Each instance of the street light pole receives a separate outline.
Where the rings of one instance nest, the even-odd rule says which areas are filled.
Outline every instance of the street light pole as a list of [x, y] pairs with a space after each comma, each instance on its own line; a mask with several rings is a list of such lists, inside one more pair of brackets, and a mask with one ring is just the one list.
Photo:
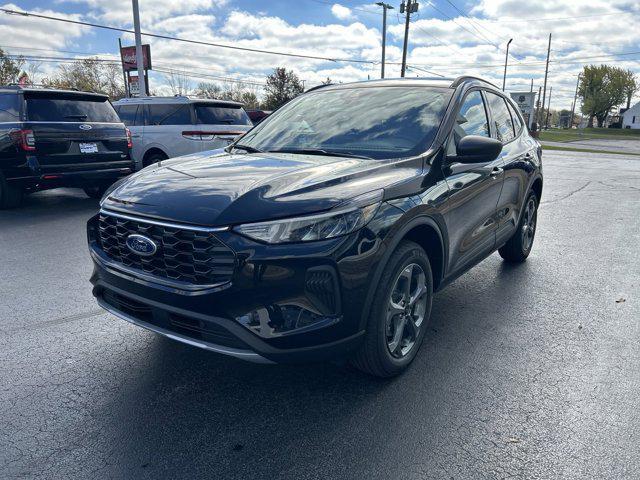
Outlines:
[[133, 15], [136, 47], [136, 58], [138, 75], [139, 89], [139, 97], [145, 97], [147, 92], [146, 85], [146, 81], [144, 69], [143, 55], [142, 48], [140, 27], [139, 12], [138, 0], [132, 0]]
[[505, 91], [506, 79], [508, 61], [509, 51], [509, 47], [513, 40], [514, 39], [510, 39], [507, 43], [506, 49], [505, 62], [504, 72], [503, 81], [502, 91]]
[[395, 8], [390, 5], [383, 2], [377, 2], [376, 5], [383, 7], [383, 16], [382, 39], [382, 48], [381, 71], [381, 78], [384, 79], [385, 77], [385, 61], [386, 39], [386, 32], [387, 14], [387, 10]]

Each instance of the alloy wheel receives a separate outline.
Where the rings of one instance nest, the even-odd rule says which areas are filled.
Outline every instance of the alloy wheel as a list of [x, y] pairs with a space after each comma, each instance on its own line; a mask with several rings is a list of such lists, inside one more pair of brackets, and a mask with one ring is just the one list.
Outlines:
[[386, 336], [387, 346], [392, 356], [396, 358], [403, 358], [411, 351], [419, 337], [419, 332], [425, 318], [427, 303], [427, 293], [426, 276], [422, 267], [415, 263], [411, 263], [400, 272], [395, 281], [389, 298], [386, 322]]
[[533, 242], [534, 237], [535, 233], [536, 223], [536, 203], [534, 198], [530, 198], [527, 204], [524, 216], [522, 228], [522, 245], [525, 252], [528, 252]]

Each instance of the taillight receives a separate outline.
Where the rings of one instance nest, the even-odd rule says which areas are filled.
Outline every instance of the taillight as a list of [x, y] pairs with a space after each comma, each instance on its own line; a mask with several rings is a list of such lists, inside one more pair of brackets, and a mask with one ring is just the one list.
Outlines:
[[27, 151], [36, 151], [35, 142], [35, 137], [33, 131], [26, 129], [21, 130], [14, 132], [14, 137], [22, 150]]
[[126, 129], [127, 146], [130, 150], [133, 147], [131, 131], [127, 128]]

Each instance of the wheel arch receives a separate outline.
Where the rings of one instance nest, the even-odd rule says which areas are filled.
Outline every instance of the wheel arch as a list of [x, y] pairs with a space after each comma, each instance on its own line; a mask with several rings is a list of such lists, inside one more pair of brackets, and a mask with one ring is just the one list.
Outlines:
[[388, 242], [386, 250], [377, 266], [368, 289], [365, 305], [360, 322], [360, 330], [364, 329], [368, 319], [376, 288], [389, 259], [400, 243], [405, 240], [409, 240], [421, 246], [428, 255], [433, 275], [433, 288], [435, 292], [444, 280], [447, 251], [442, 231], [436, 220], [427, 216], [420, 216], [410, 221], [397, 231]]
[[161, 154], [165, 156], [167, 158], [169, 158], [168, 154], [163, 150], [161, 148], [157, 147], [154, 146], [147, 149], [144, 154], [142, 158], [143, 166], [147, 166], [146, 162], [148, 161], [149, 157], [155, 154]]
[[538, 176], [533, 182], [530, 188], [532, 190], [535, 192], [537, 197], [538, 203], [540, 203], [541, 199], [543, 184], [543, 182], [542, 177]]

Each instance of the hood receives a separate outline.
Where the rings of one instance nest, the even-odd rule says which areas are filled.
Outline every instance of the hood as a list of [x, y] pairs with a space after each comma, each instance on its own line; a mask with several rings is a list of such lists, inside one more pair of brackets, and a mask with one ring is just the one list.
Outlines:
[[318, 212], [329, 209], [355, 196], [415, 177], [421, 170], [422, 163], [419, 159], [393, 162], [374, 160], [311, 155], [266, 153], [262, 154], [229, 154], [225, 152], [204, 156], [200, 154], [163, 161], [130, 176], [107, 195], [102, 204], [104, 208], [132, 214], [148, 216], [163, 220], [209, 226], [222, 226], [281, 218]]

